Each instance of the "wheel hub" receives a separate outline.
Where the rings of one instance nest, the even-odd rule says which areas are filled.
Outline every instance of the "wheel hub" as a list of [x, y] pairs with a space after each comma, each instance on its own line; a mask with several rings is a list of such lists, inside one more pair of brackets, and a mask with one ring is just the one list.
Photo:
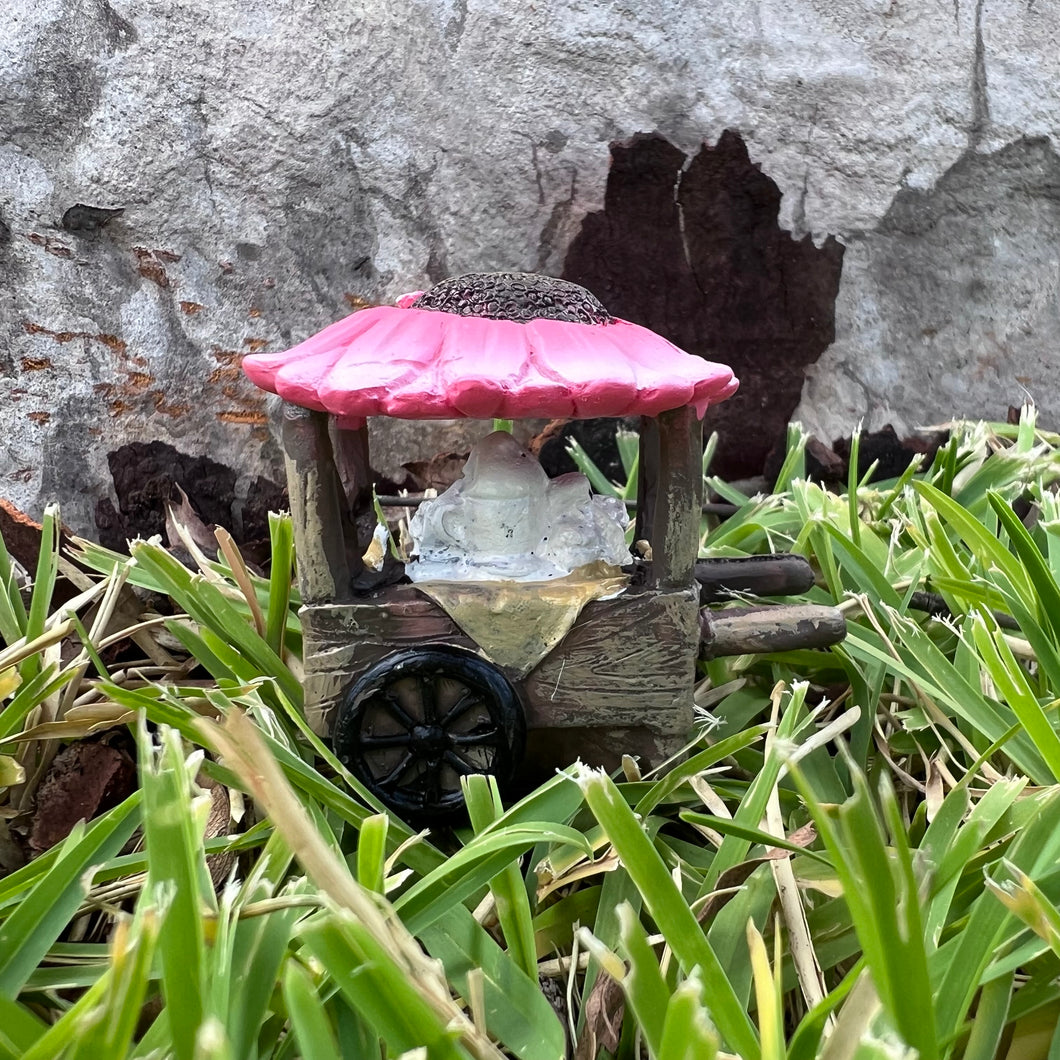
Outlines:
[[410, 732], [410, 747], [414, 753], [425, 757], [438, 755], [448, 748], [449, 739], [445, 730], [439, 724], [416, 724]]

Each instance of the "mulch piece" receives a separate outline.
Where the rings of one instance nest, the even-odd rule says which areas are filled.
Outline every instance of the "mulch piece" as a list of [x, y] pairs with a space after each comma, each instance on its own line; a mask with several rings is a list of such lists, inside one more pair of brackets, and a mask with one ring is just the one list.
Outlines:
[[28, 845], [35, 854], [42, 853], [67, 837], [78, 821], [91, 819], [119, 804], [135, 791], [137, 778], [135, 761], [124, 745], [130, 738], [120, 730], [114, 730], [97, 737], [81, 740], [68, 746], [57, 754], [40, 785], [29, 832]]
[[8, 552], [31, 574], [35, 569], [40, 546], [42, 526], [33, 520], [7, 500], [0, 498], [0, 532]]
[[[26, 572], [32, 578], [36, 571], [42, 538], [42, 525], [31, 518], [6, 499], [0, 498], [0, 533], [8, 552]], [[77, 595], [77, 588], [61, 576], [57, 579], [52, 599], [53, 609]], [[69, 559], [68, 545], [73, 534], [63, 525], [60, 529], [60, 546]]]

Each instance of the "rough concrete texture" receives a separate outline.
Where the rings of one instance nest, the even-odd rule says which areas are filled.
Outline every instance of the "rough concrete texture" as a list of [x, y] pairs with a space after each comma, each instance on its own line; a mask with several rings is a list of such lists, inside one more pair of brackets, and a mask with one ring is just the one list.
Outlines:
[[821, 438], [834, 438], [861, 416], [870, 431], [892, 423], [900, 433], [965, 414], [1005, 421], [1007, 409], [1030, 398], [1042, 405], [1042, 422], [1055, 428], [1060, 422], [1057, 370], [1060, 365], [1060, 158], [1046, 139], [1022, 139], [988, 155], [968, 151], [930, 190], [902, 189], [872, 233], [849, 242], [844, 265], [849, 271], [836, 306], [836, 342], [810, 370], [798, 415]]
[[[908, 424], [960, 412], [997, 416], [1027, 388], [1055, 424], [1058, 383], [1046, 367], [1056, 330], [1060, 12], [1056, 4], [1023, 0], [784, 0], [511, 3], [504, 0], [370, 0], [346, 6], [226, 0], [13, 0], [0, 41], [0, 492], [33, 515], [53, 497], [74, 529], [92, 533], [97, 502], [112, 491], [108, 454], [124, 445], [163, 440], [190, 458], [205, 456], [239, 470], [236, 494], [279, 469], [262, 399], [237, 372], [242, 353], [296, 342], [365, 300], [384, 299], [460, 271], [533, 268], [558, 275], [586, 214], [602, 211], [612, 142], [655, 132], [691, 158], [730, 128], [781, 195], [776, 222], [796, 240], [834, 238], [846, 246], [835, 316], [836, 343], [820, 360], [801, 410], [829, 438], [861, 415]], [[75, 205], [125, 210], [108, 218]]]

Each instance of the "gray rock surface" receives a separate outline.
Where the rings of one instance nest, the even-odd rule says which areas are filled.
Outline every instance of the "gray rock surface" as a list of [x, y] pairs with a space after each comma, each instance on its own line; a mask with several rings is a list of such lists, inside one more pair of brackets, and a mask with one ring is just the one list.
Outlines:
[[[847, 246], [836, 312], [837, 341], [813, 370], [799, 414], [827, 439], [860, 418], [908, 426], [959, 412], [996, 417], [1028, 391], [1043, 405], [1043, 421], [1057, 423], [1056, 352], [1060, 247], [1060, 163], [1054, 150], [1060, 121], [1060, 7], [1026, 0], [788, 0], [783, 5], [746, 0], [515, 4], [508, 0], [372, 0], [337, 6], [227, 0], [13, 0], [0, 44], [0, 493], [33, 514], [56, 498], [74, 529], [93, 532], [96, 503], [112, 489], [107, 455], [125, 443], [158, 439], [240, 469], [246, 481], [279, 468], [262, 398], [238, 373], [241, 354], [295, 343], [365, 300], [383, 300], [463, 270], [534, 269], [557, 274], [584, 215], [601, 207], [611, 141], [656, 131], [687, 152], [733, 128], [783, 194], [780, 222], [795, 235], [835, 236]], [[107, 222], [75, 205], [124, 210]]]
[[1060, 366], [1060, 158], [1046, 138], [1021, 139], [992, 153], [967, 152], [931, 189], [902, 189], [874, 230], [849, 241], [844, 260], [846, 275], [836, 306], [836, 342], [809, 371], [798, 418], [822, 438], [833, 438], [860, 418], [871, 431], [891, 422], [900, 433], [962, 415], [1004, 420], [1008, 409], [1030, 399], [1042, 404], [1042, 422], [1055, 428], [1060, 422], [1057, 370]]

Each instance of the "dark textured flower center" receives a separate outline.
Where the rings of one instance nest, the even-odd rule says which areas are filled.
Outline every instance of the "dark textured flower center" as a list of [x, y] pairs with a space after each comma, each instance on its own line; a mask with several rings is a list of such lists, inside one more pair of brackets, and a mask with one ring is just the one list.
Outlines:
[[423, 294], [412, 304], [411, 308], [449, 312], [459, 315], [508, 320], [524, 323], [536, 319], [545, 319], [584, 324], [606, 324], [614, 319], [593, 294], [584, 288], [571, 282], [530, 273], [471, 273], [442, 281]]

